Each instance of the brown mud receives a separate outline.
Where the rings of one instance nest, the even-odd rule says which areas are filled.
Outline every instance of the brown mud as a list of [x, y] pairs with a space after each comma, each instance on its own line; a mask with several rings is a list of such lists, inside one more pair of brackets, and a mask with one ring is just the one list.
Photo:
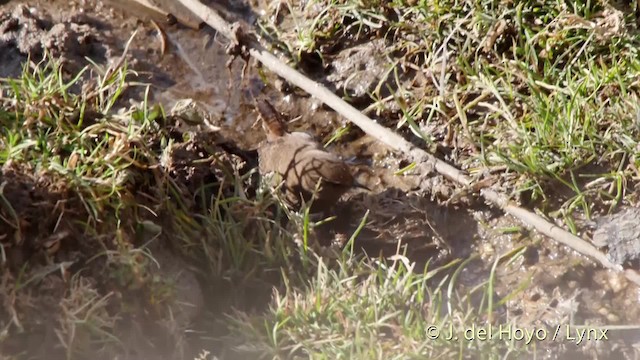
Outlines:
[[[357, 249], [371, 256], [394, 254], [401, 245], [407, 248], [407, 256], [420, 264], [437, 263], [478, 254], [480, 258], [465, 269], [462, 282], [470, 286], [484, 280], [497, 257], [521, 246], [529, 246], [517, 266], [498, 267], [496, 293], [504, 297], [529, 278], [531, 284], [504, 306], [511, 319], [516, 318], [521, 327], [552, 326], [569, 323], [599, 325], [634, 324], [640, 323], [639, 291], [620, 276], [601, 269], [567, 249], [533, 233], [504, 231], [518, 224], [471, 198], [449, 204], [444, 201], [458, 189], [433, 173], [425, 186], [418, 174], [393, 175], [405, 165], [398, 156], [354, 128], [329, 148], [356, 164], [371, 193], [354, 191], [346, 196], [337, 210], [338, 218], [319, 232], [330, 240], [338, 235], [351, 234], [366, 211], [370, 211], [369, 223], [357, 240]], [[96, 261], [88, 267], [85, 254], [96, 253], [96, 245], [84, 240], [83, 228], [66, 219], [87, 217], [80, 198], [68, 193], [65, 187], [27, 169], [3, 167], [2, 172], [3, 193], [22, 224], [0, 226], [0, 236], [7, 260], [2, 289], [27, 263], [36, 268], [40, 282], [27, 293], [12, 291], [4, 293], [1, 327], [8, 330], [9, 336], [0, 335], [0, 353], [25, 358], [45, 358], [67, 329], [56, 312], [77, 310], [83, 307], [67, 294], [71, 286], [95, 299], [94, 308], [109, 315], [103, 317], [117, 324], [124, 342], [114, 342], [114, 347], [122, 350], [125, 358], [193, 358], [201, 348], [213, 349], [206, 323], [221, 316], [217, 287], [189, 270], [168, 248], [157, 247], [150, 249], [157, 261], [164, 264], [160, 278], [174, 273], [177, 291], [196, 305], [190, 308], [173, 308], [178, 321], [162, 325], [162, 315], [150, 316], [147, 304], [132, 305], [126, 314], [115, 317], [106, 300], [115, 297], [132, 301], [144, 290], [133, 287], [127, 295], [102, 273], [103, 263]], [[99, 2], [34, 1], [20, 8], [21, 1], [11, 1], [0, 6], [0, 77], [18, 77], [28, 56], [36, 60], [46, 51], [63, 60], [70, 74], [86, 66], [85, 56], [100, 64], [118, 61], [131, 34], [138, 31], [126, 56], [130, 66], [141, 74], [139, 80], [151, 83], [153, 100], [168, 109], [179, 99], [192, 98], [202, 103], [221, 130], [222, 138], [249, 152], [265, 137], [259, 127], [254, 127], [253, 94], [266, 93], [278, 109], [291, 118], [290, 129], [308, 131], [324, 142], [347, 122], [314, 99], [298, 94], [283, 94], [263, 84], [252, 66], [244, 79], [241, 75], [241, 59], [228, 68], [223, 39], [210, 29], [196, 31], [176, 25], [165, 27], [167, 49], [154, 26]], [[357, 45], [338, 55], [326, 80], [337, 88], [348, 87], [351, 96], [359, 98], [378, 81], [362, 75], [347, 76], [349, 69], [376, 68], [375, 47], [383, 44]], [[171, 153], [173, 178], [186, 187], [215, 179], [216, 173], [193, 165], [194, 161], [206, 157], [205, 143], [214, 141], [205, 137], [178, 145]], [[587, 347], [568, 345], [549, 345], [548, 359], [562, 354], [595, 357], [620, 356], [631, 353], [630, 346], [640, 340], [640, 335], [619, 331], [608, 342]], [[248, 297], [267, 301], [271, 289], [255, 289], [263, 297], [247, 291], [247, 307], [257, 306]], [[68, 269], [49, 269], [46, 254], [55, 255], [55, 264], [69, 264]], [[235, 6], [248, 22], [257, 16], [249, 7]], [[196, 318], [205, 319], [193, 325], [196, 330], [187, 336], [184, 331]], [[241, 162], [236, 156], [228, 155], [227, 163], [231, 168]], [[79, 263], [85, 271], [81, 280], [74, 276]], [[140, 100], [141, 93], [131, 93], [128, 98]]]

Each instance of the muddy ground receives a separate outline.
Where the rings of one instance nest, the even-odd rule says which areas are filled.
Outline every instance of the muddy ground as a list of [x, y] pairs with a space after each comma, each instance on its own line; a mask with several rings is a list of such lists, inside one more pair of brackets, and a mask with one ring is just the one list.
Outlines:
[[[567, 324], [640, 324], [639, 290], [621, 276], [601, 269], [592, 262], [549, 240], [528, 231], [507, 232], [502, 230], [519, 224], [474, 198], [462, 198], [451, 203], [445, 200], [458, 189], [436, 174], [429, 177], [430, 186], [420, 186], [418, 174], [395, 176], [394, 172], [407, 165], [401, 158], [355, 128], [330, 148], [353, 163], [372, 192], [354, 191], [346, 195], [338, 210], [339, 218], [322, 236], [329, 237], [352, 233], [367, 208], [371, 212], [368, 225], [358, 239], [356, 248], [373, 256], [380, 253], [393, 254], [400, 243], [407, 248], [408, 258], [421, 264], [431, 260], [441, 264], [450, 259], [480, 255], [464, 272], [462, 282], [470, 286], [484, 279], [497, 256], [527, 244], [528, 249], [516, 270], [498, 269], [496, 293], [504, 296], [531, 276], [531, 285], [506, 304], [505, 312], [523, 326]], [[86, 65], [85, 56], [101, 64], [117, 61], [132, 33], [137, 30], [127, 57], [132, 68], [139, 72], [139, 79], [152, 84], [151, 98], [169, 110], [178, 99], [195, 98], [210, 114], [213, 123], [221, 127], [224, 139], [241, 149], [251, 152], [264, 136], [260, 128], [253, 126], [256, 119], [252, 96], [265, 93], [281, 111], [296, 120], [289, 125], [292, 129], [308, 131], [326, 142], [347, 121], [299, 91], [284, 93], [275, 88], [276, 79], [270, 78], [271, 84], [263, 84], [252, 65], [246, 77], [241, 76], [242, 61], [238, 59], [229, 70], [223, 40], [208, 28], [197, 31], [179, 26], [163, 26], [166, 33], [166, 45], [152, 24], [99, 2], [10, 1], [0, 6], [0, 77], [17, 77], [28, 55], [40, 57], [45, 49], [64, 60], [70, 73]], [[201, 331], [203, 324], [192, 320], [215, 318], [226, 309], [218, 307], [216, 286], [186, 270], [177, 283], [186, 299], [200, 299], [192, 309], [176, 309], [178, 322], [195, 328], [189, 334], [157, 329], [158, 319], [149, 317], [147, 305], [139, 304], [122, 324], [120, 335], [130, 339], [128, 358], [192, 358], [202, 347], [211, 349], [220, 345]], [[72, 266], [65, 276], [54, 270], [46, 272], [28, 300], [2, 294], [0, 353], [21, 358], [44, 358], [61, 352], [55, 330], [59, 327], [56, 313], [70, 306], [64, 294], [70, 283], [76, 269]], [[23, 169], [6, 166], [1, 171], [5, 194], [24, 222], [26, 245], [9, 247], [6, 237], [13, 234], [6, 225], [0, 229], [8, 263], [3, 264], [3, 282], [17, 276], [25, 264], [42, 264], [45, 253], [61, 240], [50, 232], [56, 225], [59, 201], [69, 196], [62, 185], [55, 186]], [[583, 356], [597, 352], [617, 356], [632, 354], [632, 345], [640, 341], [638, 333], [617, 331], [609, 342], [595, 345], [598, 349], [565, 345], [556, 346], [546, 355], [554, 358], [553, 352]], [[368, 56], [381, 44], [358, 45], [341, 59], [326, 77], [326, 82], [341, 86], [350, 67], [376, 68], [375, 60]], [[76, 235], [75, 240], [54, 251], [56, 263], [85, 259], [82, 252], [92, 252]], [[155, 258], [169, 268], [167, 274], [186, 268], [169, 249], [153, 245], [152, 250]], [[112, 284], [104, 284], [99, 261], [86, 266], [84, 281], [98, 283], [96, 296], [104, 296]], [[175, 163], [186, 168], [198, 157], [197, 143], [190, 143], [175, 158]], [[169, 336], [164, 345], [180, 340], [192, 344], [186, 352], [174, 355], [172, 346], [163, 349], [157, 339]], [[234, 14], [251, 22], [259, 11], [248, 5], [235, 5]], [[176, 178], [187, 184], [210, 175], [188, 170], [176, 173]], [[143, 93], [132, 91], [125, 102], [141, 100]], [[368, 84], [361, 82], [351, 90], [356, 98]], [[131, 295], [118, 289], [117, 296], [132, 299], [140, 289], [133, 289]], [[72, 199], [64, 205], [72, 211], [83, 208]], [[76, 229], [69, 224], [55, 233], [72, 234]], [[363, 65], [352, 64], [364, 60], [369, 62]]]

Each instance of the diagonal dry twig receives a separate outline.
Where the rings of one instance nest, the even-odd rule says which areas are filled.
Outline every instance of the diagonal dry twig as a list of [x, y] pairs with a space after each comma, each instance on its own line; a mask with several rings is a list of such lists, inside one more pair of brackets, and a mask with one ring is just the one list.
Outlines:
[[[200, 16], [203, 21], [237, 45], [241, 45], [248, 54], [259, 61], [265, 66], [283, 78], [314, 96], [355, 124], [368, 134], [395, 150], [401, 152], [418, 165], [425, 175], [434, 170], [450, 180], [467, 187], [472, 187], [472, 179], [461, 171], [412, 144], [397, 134], [373, 121], [326, 88], [285, 64], [267, 50], [253, 36], [247, 36], [248, 31], [240, 32], [233, 26], [228, 23], [212, 9], [195, 0], [179, 0], [184, 6]], [[622, 266], [612, 263], [605, 254], [598, 250], [590, 243], [552, 223], [540, 216], [513, 203], [504, 195], [486, 188], [479, 192], [486, 201], [523, 222], [527, 228], [532, 228], [556, 241], [569, 247], [580, 253], [597, 261], [606, 268], [619, 272], [623, 272], [630, 281], [640, 285], [640, 275], [631, 270], [624, 271]]]

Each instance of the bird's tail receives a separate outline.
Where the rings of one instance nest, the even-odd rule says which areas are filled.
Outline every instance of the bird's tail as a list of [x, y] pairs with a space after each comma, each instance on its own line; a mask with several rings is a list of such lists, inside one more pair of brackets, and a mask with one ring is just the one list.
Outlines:
[[286, 126], [280, 114], [266, 99], [261, 97], [262, 98], [255, 99], [255, 105], [258, 112], [262, 118], [263, 123], [263, 127], [267, 133], [268, 137], [280, 137], [286, 134]]

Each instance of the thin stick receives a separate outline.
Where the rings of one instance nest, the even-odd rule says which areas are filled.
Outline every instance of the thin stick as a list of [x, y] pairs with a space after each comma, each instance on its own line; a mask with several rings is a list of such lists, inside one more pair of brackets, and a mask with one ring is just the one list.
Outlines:
[[[299, 72], [291, 68], [269, 52], [255, 39], [246, 37], [239, 39], [233, 28], [212, 9], [195, 0], [179, 0], [184, 6], [202, 18], [203, 21], [229, 39], [239, 43], [247, 48], [250, 55], [259, 61], [265, 66], [283, 78], [314, 96], [359, 127], [366, 133], [385, 144], [389, 147], [406, 155], [427, 173], [434, 170], [452, 181], [467, 187], [471, 186], [473, 180], [454, 167], [410, 143], [402, 137], [377, 123], [366, 116], [322, 85], [308, 78]], [[600, 251], [588, 242], [553, 224], [536, 214], [510, 202], [506, 196], [489, 189], [484, 189], [479, 192], [483, 198], [493, 205], [523, 222], [527, 227], [532, 228], [558, 242], [570, 247], [576, 251], [597, 261], [606, 268], [621, 272], [623, 267], [613, 263]], [[640, 286], [640, 277], [630, 275], [628, 269], [625, 273], [627, 278]]]

